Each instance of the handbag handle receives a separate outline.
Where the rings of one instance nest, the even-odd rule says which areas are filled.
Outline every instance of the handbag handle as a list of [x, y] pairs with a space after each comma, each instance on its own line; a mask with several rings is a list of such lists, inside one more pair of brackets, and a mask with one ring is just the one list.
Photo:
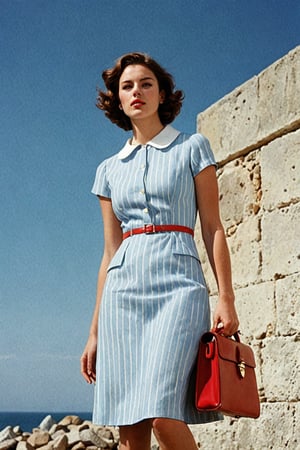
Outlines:
[[[233, 337], [235, 340], [236, 341], [240, 343], [241, 342], [240, 339], [240, 335], [239, 337], [240, 332], [239, 330], [236, 332], [231, 336], [226, 336], [226, 337], [231, 338]], [[211, 332], [216, 333], [225, 337], [224, 335], [223, 334], [221, 330], [223, 329], [221, 328], [213, 328], [212, 327]]]

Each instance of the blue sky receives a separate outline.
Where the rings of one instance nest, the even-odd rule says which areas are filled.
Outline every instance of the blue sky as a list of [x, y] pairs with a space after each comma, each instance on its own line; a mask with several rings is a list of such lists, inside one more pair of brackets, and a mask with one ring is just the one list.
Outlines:
[[112, 65], [117, 57], [129, 51], [147, 51], [174, 75], [177, 86], [185, 91], [184, 107], [174, 126], [188, 132], [195, 132], [197, 114], [241, 84], [264, 69], [299, 44], [300, 4], [298, 0], [156, 0], [152, 1], [76, 0], [2, 0], [0, 19], [0, 69], [1, 91], [0, 114], [1, 164], [0, 181], [1, 194], [0, 247], [0, 411], [89, 411], [92, 407], [93, 388], [82, 381], [79, 370], [79, 358], [86, 341], [94, 303], [97, 272], [102, 250], [102, 224], [97, 200], [90, 192], [97, 164], [118, 150], [128, 135], [110, 123], [95, 106], [96, 85], [102, 86], [101, 71]]

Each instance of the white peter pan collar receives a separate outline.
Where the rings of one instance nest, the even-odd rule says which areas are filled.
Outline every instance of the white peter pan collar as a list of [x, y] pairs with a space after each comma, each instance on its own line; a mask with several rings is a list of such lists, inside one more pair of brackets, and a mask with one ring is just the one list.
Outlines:
[[[167, 148], [178, 136], [181, 133], [168, 124], [163, 130], [150, 141], [147, 144], [159, 149]], [[124, 147], [119, 151], [118, 155], [118, 159], [124, 159], [131, 155], [131, 154], [136, 148], [140, 146], [140, 144], [130, 144], [130, 138], [126, 143]]]

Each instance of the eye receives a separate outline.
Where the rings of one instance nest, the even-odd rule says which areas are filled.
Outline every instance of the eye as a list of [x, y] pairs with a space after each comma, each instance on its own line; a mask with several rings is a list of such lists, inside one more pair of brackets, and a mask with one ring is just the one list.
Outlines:
[[132, 86], [130, 85], [132, 84], [125, 84], [122, 86], [122, 90], [130, 90]]
[[144, 88], [148, 88], [152, 86], [152, 83], [150, 82], [144, 82], [142, 86]]

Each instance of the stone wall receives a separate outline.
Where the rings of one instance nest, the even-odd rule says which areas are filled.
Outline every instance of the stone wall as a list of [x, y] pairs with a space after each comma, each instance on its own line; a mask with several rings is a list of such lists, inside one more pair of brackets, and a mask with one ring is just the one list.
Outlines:
[[[240, 316], [242, 340], [252, 345], [256, 356], [257, 367], [256, 371], [261, 401], [261, 416], [258, 420], [225, 418], [223, 423], [192, 427], [199, 446], [206, 450], [219, 448], [223, 450], [244, 449], [300, 449], [300, 391], [299, 304], [300, 240], [299, 236], [300, 198], [300, 47], [297, 47], [281, 59], [216, 103], [198, 116], [198, 131], [209, 138], [219, 165], [218, 174], [221, 212], [230, 247], [237, 308]], [[199, 224], [196, 236], [213, 305], [216, 300], [216, 286], [201, 243]]]

